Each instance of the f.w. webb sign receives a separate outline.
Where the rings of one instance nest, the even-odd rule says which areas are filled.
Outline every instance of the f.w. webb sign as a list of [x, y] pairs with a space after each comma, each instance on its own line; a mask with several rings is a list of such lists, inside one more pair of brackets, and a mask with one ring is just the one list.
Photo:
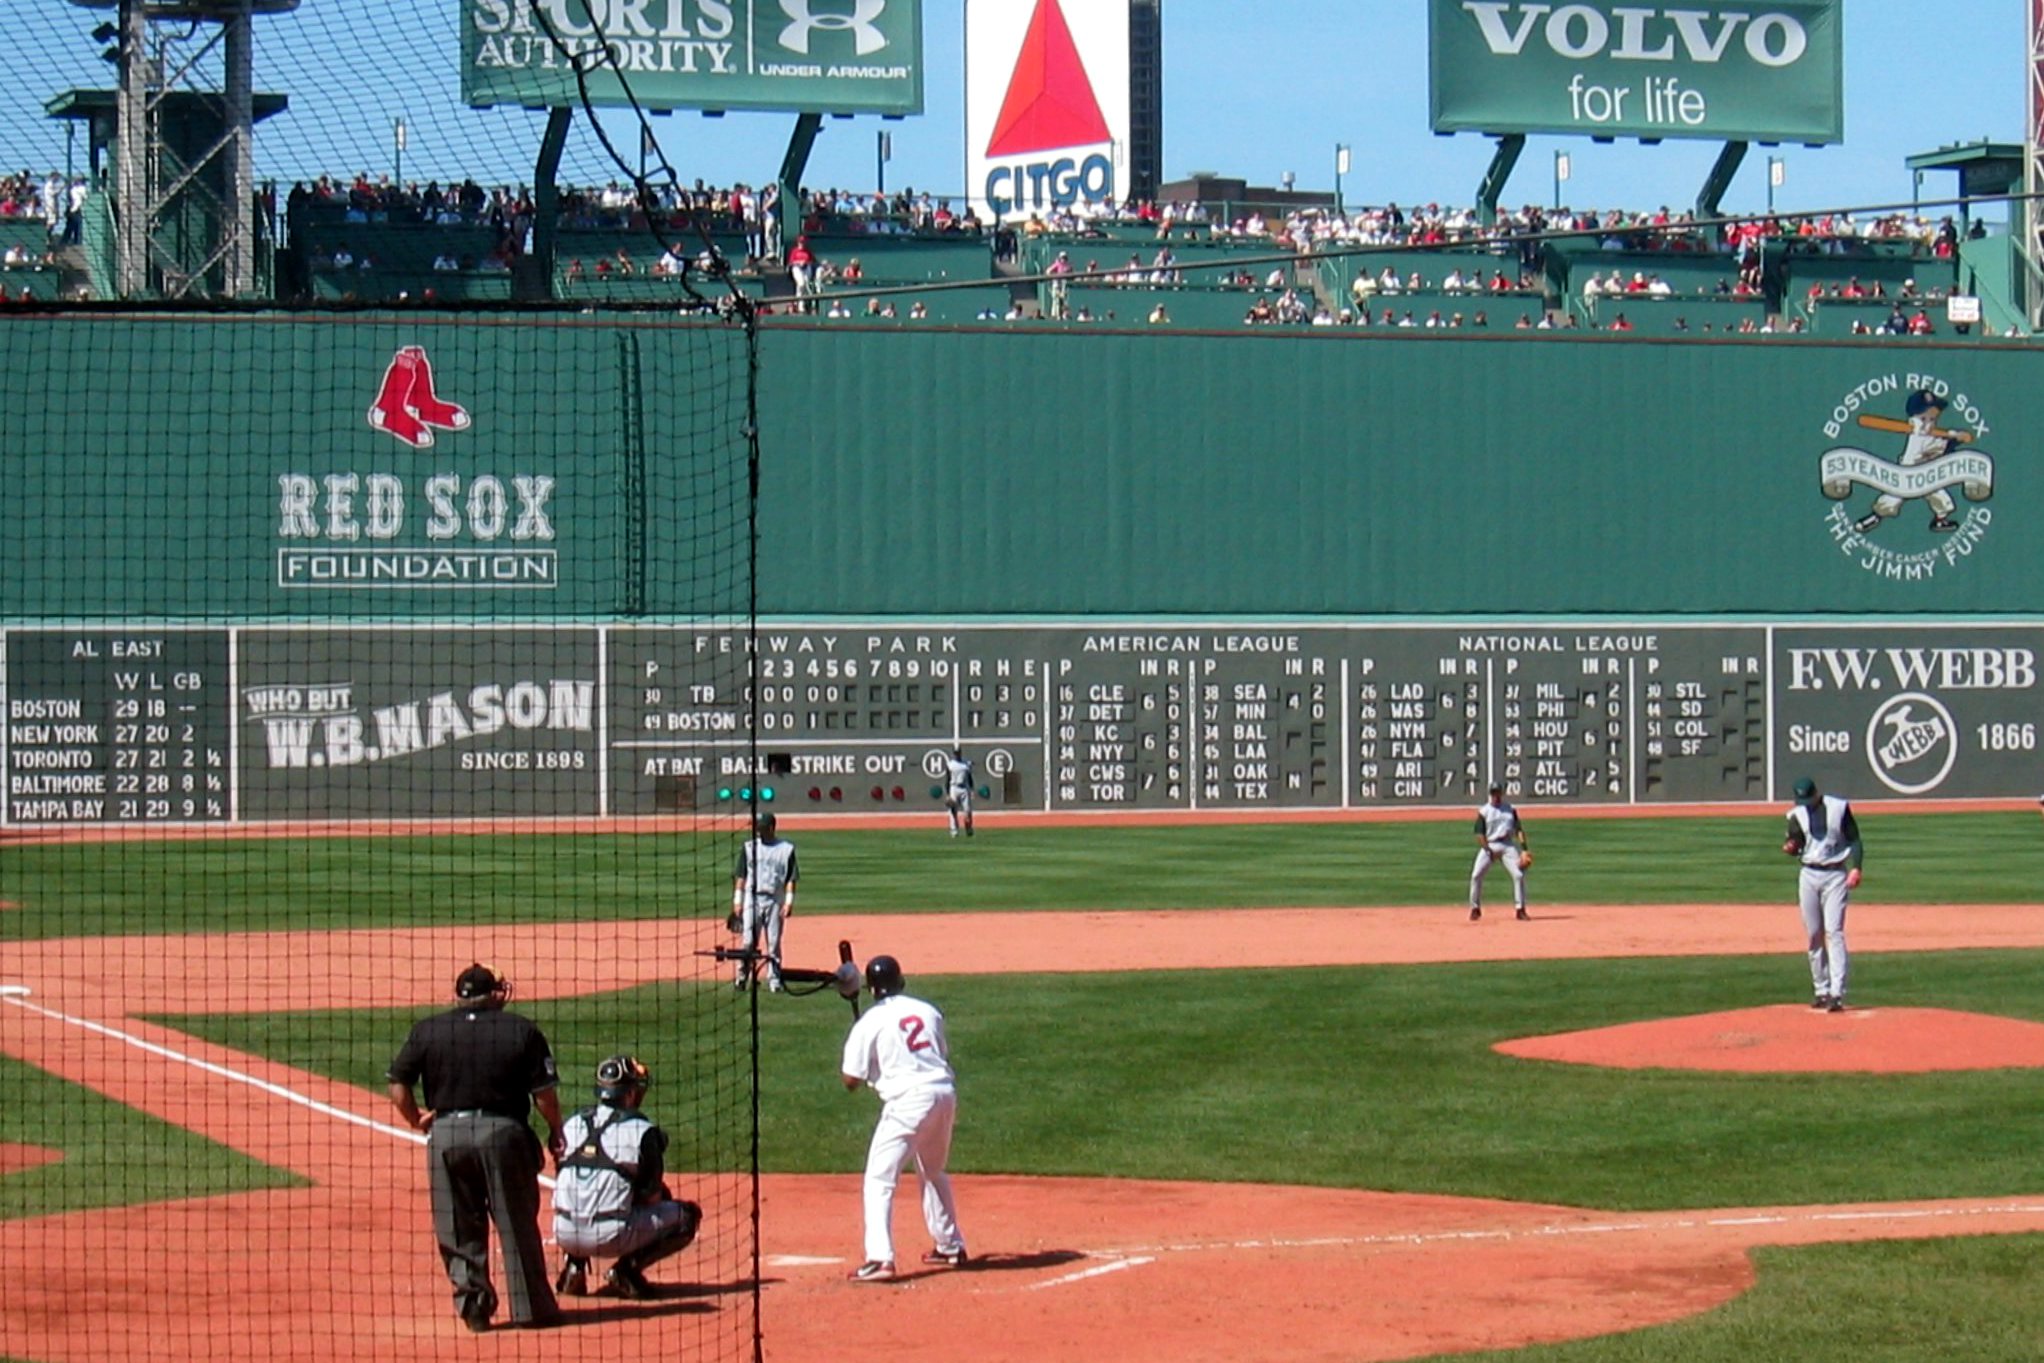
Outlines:
[[1749, 4], [1553, 3], [1549, 0], [1430, 0], [1431, 126], [1436, 132], [1537, 133], [1831, 143], [1843, 140], [1841, 0], [1762, 0]]

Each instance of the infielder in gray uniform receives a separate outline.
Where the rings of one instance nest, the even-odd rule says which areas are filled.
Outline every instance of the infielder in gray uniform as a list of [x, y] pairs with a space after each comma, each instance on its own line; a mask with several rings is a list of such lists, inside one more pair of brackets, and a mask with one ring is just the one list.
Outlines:
[[1845, 925], [1850, 892], [1861, 884], [1862, 842], [1849, 802], [1837, 796], [1822, 795], [1809, 777], [1798, 779], [1793, 790], [1797, 803], [1789, 808], [1783, 853], [1800, 858], [1799, 907], [1805, 932], [1814, 993], [1812, 1008], [1834, 1012], [1844, 1010], [1848, 965]]
[[742, 992], [753, 982], [763, 941], [770, 991], [779, 993], [783, 987], [781, 972], [781, 945], [784, 920], [792, 915], [799, 872], [794, 844], [777, 836], [777, 818], [770, 812], [757, 815], [754, 838], [744, 844], [734, 872], [733, 916], [737, 919], [742, 951], [748, 953], [737, 965], [734, 988]]
[[1469, 920], [1476, 921], [1482, 917], [1482, 886], [1493, 863], [1502, 862], [1511, 877], [1517, 920], [1529, 920], [1524, 873], [1533, 862], [1524, 828], [1514, 807], [1504, 800], [1504, 787], [1494, 784], [1489, 789], [1489, 800], [1477, 810], [1474, 827], [1478, 848], [1470, 879]]
[[971, 762], [963, 757], [962, 748], [955, 746], [947, 763], [945, 802], [949, 816], [951, 837], [958, 837], [962, 828], [965, 836], [973, 837], [973, 797], [974, 771]]

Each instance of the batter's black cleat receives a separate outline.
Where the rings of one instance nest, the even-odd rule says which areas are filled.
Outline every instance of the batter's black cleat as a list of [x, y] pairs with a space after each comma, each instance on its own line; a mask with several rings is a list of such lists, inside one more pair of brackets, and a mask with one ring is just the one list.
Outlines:
[[648, 1300], [657, 1295], [655, 1289], [635, 1266], [619, 1263], [609, 1270], [606, 1276], [606, 1283], [616, 1295], [631, 1300]]
[[946, 1266], [954, 1268], [965, 1268], [969, 1262], [969, 1257], [965, 1249], [961, 1247], [953, 1250], [934, 1249], [923, 1254], [921, 1263], [931, 1266]]
[[588, 1294], [587, 1281], [589, 1262], [586, 1258], [570, 1256], [563, 1265], [554, 1285], [557, 1294], [574, 1297], [584, 1297]]
[[1530, 914], [1526, 908], [1520, 908], [1516, 910], [1515, 916], [1517, 921], [1530, 921]]
[[1472, 907], [1469, 912], [1469, 920], [1473, 922], [1481, 920], [1482, 912], [1481, 907]]
[[1960, 528], [1959, 523], [1951, 517], [1938, 516], [1931, 520], [1928, 528], [1935, 533], [1951, 533]]

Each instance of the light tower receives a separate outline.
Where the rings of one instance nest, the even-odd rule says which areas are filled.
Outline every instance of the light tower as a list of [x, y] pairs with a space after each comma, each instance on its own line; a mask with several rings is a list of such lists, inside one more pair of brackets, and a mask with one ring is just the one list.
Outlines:
[[113, 37], [119, 75], [114, 124], [115, 276], [121, 298], [243, 297], [253, 293], [257, 279], [252, 132], [256, 118], [253, 79], [254, 17], [291, 12], [300, 0], [71, 0], [86, 9], [116, 11], [113, 20], [97, 32]]
[[2044, 329], [2044, 212], [2040, 212], [2038, 195], [2044, 192], [2044, 0], [2028, 0], [2028, 74], [2026, 94], [2024, 199], [2021, 212], [2011, 215], [2012, 229], [2021, 232], [2022, 292], [2031, 333]]

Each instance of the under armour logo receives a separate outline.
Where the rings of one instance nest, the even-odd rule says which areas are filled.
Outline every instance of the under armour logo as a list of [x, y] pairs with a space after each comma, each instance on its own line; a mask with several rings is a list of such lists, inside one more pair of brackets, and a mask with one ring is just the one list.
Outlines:
[[855, 35], [855, 51], [858, 56], [867, 56], [888, 47], [888, 39], [875, 22], [886, 10], [887, 0], [852, 0], [851, 14], [816, 14], [810, 9], [815, 0], [779, 0], [780, 6], [792, 21], [782, 32], [779, 40], [782, 46], [806, 56], [810, 54], [810, 34], [815, 30], [852, 31]]

